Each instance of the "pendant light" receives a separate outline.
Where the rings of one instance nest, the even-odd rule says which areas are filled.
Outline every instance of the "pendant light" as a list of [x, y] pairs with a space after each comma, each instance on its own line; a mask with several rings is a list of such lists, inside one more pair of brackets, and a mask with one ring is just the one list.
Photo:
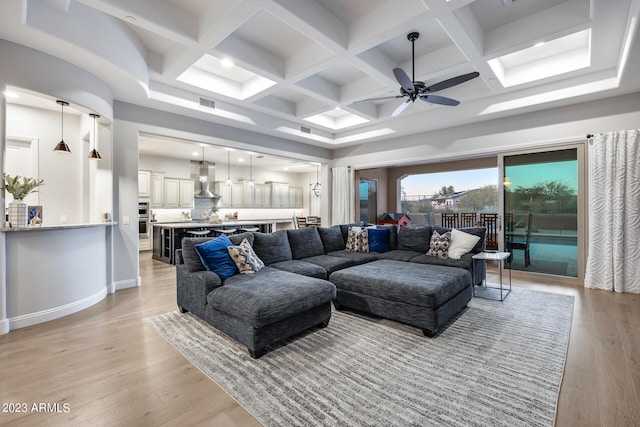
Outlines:
[[207, 183], [208, 181], [208, 169], [206, 165], [205, 164], [205, 153], [204, 155], [205, 148], [203, 144], [202, 149], [202, 160], [200, 166], [200, 170], [199, 181], [203, 184]]
[[250, 179], [248, 183], [249, 187], [253, 187], [254, 186], [254, 182], [252, 176], [252, 154], [250, 154]]
[[313, 185], [312, 190], [316, 197], [320, 197], [321, 193], [321, 183], [319, 183], [319, 164], [317, 164], [316, 167], [316, 183]]
[[100, 115], [92, 113], [90, 115], [93, 119], [93, 148], [90, 152], [88, 158], [91, 160], [101, 160], [101, 156], [97, 150], [97, 136], [96, 119], [100, 117]]
[[64, 115], [63, 111], [64, 107], [69, 105], [69, 103], [65, 101], [59, 100], [56, 101], [57, 104], [61, 105], [61, 139], [59, 143], [55, 146], [54, 151], [60, 152], [71, 153], [71, 151], [69, 147], [64, 141], [63, 137], [64, 131], [64, 124], [63, 126], [64, 119]]
[[225, 185], [230, 186], [231, 186], [232, 182], [230, 178], [230, 150], [227, 150], [228, 158], [227, 167], [228, 171], [227, 178], [225, 181]]

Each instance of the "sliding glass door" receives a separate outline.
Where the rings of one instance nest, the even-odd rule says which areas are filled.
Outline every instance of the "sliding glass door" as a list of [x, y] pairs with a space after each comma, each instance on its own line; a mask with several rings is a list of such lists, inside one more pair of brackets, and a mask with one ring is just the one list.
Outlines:
[[579, 277], [580, 252], [579, 247], [579, 222], [581, 191], [579, 168], [580, 149], [577, 147], [560, 150], [503, 156], [504, 186], [504, 249], [512, 254], [511, 269], [519, 270], [573, 277]]

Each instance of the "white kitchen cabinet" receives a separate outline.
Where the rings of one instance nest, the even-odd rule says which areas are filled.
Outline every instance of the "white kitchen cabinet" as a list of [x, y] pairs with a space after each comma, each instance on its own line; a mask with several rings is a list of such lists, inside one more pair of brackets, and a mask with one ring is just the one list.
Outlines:
[[289, 183], [270, 182], [266, 182], [271, 186], [271, 207], [276, 208], [285, 208], [289, 207]]
[[152, 172], [144, 170], [138, 170], [138, 193], [140, 198], [149, 198], [151, 191], [151, 184], [150, 177]]
[[221, 196], [220, 203], [220, 208], [227, 208], [231, 207], [231, 186], [225, 183], [217, 180], [214, 184], [214, 192]]
[[194, 208], [194, 198], [195, 192], [194, 181], [192, 180], [181, 179], [179, 182], [179, 204], [181, 208]]
[[164, 178], [164, 174], [152, 171], [150, 175], [150, 208], [163, 208], [163, 198]]
[[180, 180], [175, 178], [165, 178], [163, 185], [163, 207], [168, 208], [178, 208], [180, 204]]
[[194, 184], [193, 180], [173, 178], [165, 178], [163, 184], [163, 208], [192, 208], [194, 205]]
[[288, 204], [289, 202], [289, 207], [298, 208], [302, 208], [303, 206], [303, 189], [298, 187], [290, 187], [289, 190], [289, 197]]
[[240, 208], [244, 207], [244, 184], [240, 182], [238, 183], [232, 183], [230, 193], [231, 191], [231, 207], [236, 208]]
[[259, 208], [267, 208], [271, 207], [271, 186], [264, 184], [256, 184], [254, 188], [254, 207]]

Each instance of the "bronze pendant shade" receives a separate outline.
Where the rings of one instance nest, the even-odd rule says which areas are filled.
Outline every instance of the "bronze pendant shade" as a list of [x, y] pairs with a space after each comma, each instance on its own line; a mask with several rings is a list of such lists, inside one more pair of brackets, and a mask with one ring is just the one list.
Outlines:
[[93, 118], [94, 123], [93, 124], [93, 148], [90, 152], [88, 158], [92, 160], [100, 160], [102, 159], [99, 153], [96, 148], [97, 143], [97, 139], [96, 118], [100, 118], [100, 115], [93, 113], [89, 115]]
[[63, 111], [64, 107], [69, 105], [69, 103], [61, 100], [57, 100], [56, 103], [61, 105], [61, 140], [57, 144], [53, 150], [59, 152], [72, 153], [69, 147], [63, 138], [64, 134], [64, 115]]

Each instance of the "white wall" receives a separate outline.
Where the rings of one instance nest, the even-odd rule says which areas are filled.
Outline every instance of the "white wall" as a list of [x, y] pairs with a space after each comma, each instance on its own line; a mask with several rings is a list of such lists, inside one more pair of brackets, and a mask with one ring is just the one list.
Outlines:
[[53, 111], [8, 104], [7, 109], [7, 135], [37, 139], [39, 143], [39, 178], [44, 180], [44, 185], [38, 188], [38, 203], [43, 206], [43, 224], [52, 225], [63, 223], [60, 216], [65, 216], [69, 224], [81, 223], [83, 210], [82, 199], [82, 164], [83, 144], [80, 138], [80, 116], [71, 114], [65, 114], [65, 140], [71, 149], [72, 153], [64, 153], [54, 152], [53, 149], [60, 140], [61, 131], [60, 114]]

